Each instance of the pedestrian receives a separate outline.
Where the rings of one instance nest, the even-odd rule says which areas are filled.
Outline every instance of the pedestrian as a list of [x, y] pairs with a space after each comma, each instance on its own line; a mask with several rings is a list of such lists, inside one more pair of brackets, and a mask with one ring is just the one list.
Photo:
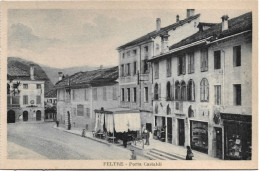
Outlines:
[[59, 120], [57, 120], [56, 123], [57, 127], [59, 127]]
[[186, 160], [192, 160], [192, 156], [193, 157], [195, 156], [193, 154], [190, 146], [187, 146], [187, 151]]
[[85, 133], [86, 133], [84, 128], [82, 131], [82, 137], [85, 137]]
[[131, 158], [130, 160], [136, 160], [136, 155], [134, 150], [130, 150], [132, 151]]
[[149, 145], [149, 136], [150, 138], [149, 132], [146, 128], [144, 132], [146, 140], [145, 145]]

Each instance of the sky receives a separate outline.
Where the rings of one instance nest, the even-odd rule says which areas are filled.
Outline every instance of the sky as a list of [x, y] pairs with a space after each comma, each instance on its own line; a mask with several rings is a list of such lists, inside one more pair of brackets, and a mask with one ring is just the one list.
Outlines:
[[[82, 9], [78, 10], [74, 9], [8, 9], [8, 57], [18, 57], [44, 65], [57, 68], [64, 68], [87, 65], [90, 66], [113, 66], [118, 65], [118, 53], [116, 48], [143, 35], [155, 30], [156, 26], [156, 18], [161, 18], [161, 26], [164, 27], [169, 25], [175, 23], [177, 13], [181, 20], [186, 18], [186, 9], [180, 10], [175, 10], [145, 9], [147, 10], [121, 9], [114, 10], [106, 9]], [[230, 19], [250, 11], [248, 10], [203, 10], [195, 9], [195, 14], [201, 13], [200, 22], [209, 22], [220, 23], [222, 15], [227, 14]]]

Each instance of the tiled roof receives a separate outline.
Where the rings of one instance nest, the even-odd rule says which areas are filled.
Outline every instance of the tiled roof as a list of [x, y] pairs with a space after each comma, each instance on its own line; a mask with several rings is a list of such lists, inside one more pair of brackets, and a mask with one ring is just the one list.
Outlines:
[[211, 27], [217, 24], [218, 23], [209, 23], [203, 22], [199, 22], [198, 26], [197, 27], [203, 26], [207, 26]]
[[45, 92], [45, 96], [44, 94], [45, 98], [56, 98], [57, 97], [57, 93], [56, 89], [53, 89], [47, 92]]
[[173, 45], [169, 47], [170, 50], [198, 41], [206, 38], [213, 37], [209, 40], [211, 41], [225, 37], [235, 34], [245, 31], [250, 30], [252, 30], [252, 12], [250, 12], [245, 14], [244, 14], [235, 18], [228, 20], [228, 29], [223, 31], [222, 30], [222, 23], [217, 24], [208, 29], [204, 31], [200, 31], [188, 37]]
[[118, 83], [116, 81], [118, 78], [118, 68], [117, 66], [112, 68], [93, 70], [94, 71], [79, 72], [67, 77], [60, 81], [56, 83], [55, 87], [58, 88], [70, 87], [75, 88], [81, 88], [89, 86], [101, 86]]
[[156, 30], [149, 33], [136, 39], [125, 44], [117, 48], [118, 50], [126, 47], [134, 45], [140, 43], [144, 41], [146, 41], [159, 35], [164, 34], [168, 31], [176, 29], [178, 27], [190, 22], [195, 19], [196, 19], [201, 15], [199, 14], [192, 16], [183, 20], [181, 20], [178, 22], [173, 24], [160, 29], [161, 30], [157, 31]]

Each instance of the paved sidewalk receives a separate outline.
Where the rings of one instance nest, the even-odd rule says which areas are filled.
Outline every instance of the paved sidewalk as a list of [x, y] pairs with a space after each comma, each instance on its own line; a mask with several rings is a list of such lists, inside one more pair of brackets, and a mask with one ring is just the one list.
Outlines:
[[[186, 148], [182, 146], [178, 146], [157, 140], [150, 138], [149, 141], [150, 141], [150, 145], [144, 145], [144, 149], [143, 150], [141, 145], [136, 145], [130, 144], [132, 145], [127, 147], [130, 149], [136, 149], [136, 151], [141, 150], [145, 153], [149, 151], [150, 150], [155, 149], [178, 156], [182, 158], [186, 158]], [[192, 150], [194, 155], [193, 159], [196, 160], [219, 160], [218, 158], [214, 158], [209, 156], [209, 155], [193, 150]], [[109, 146], [111, 145], [122, 146], [122, 142], [116, 143], [115, 144], [107, 142], [107, 140], [100, 139], [95, 137], [93, 137], [92, 132], [86, 132], [86, 138], [88, 138], [95, 141], [106, 144]], [[76, 135], [81, 136], [82, 130], [83, 129], [77, 128], [72, 128], [72, 130], [67, 130], [62, 124], [60, 127], [56, 127], [56, 125], [55, 124], [54, 128], [62, 130], [66, 132], [71, 133]], [[145, 157], [144, 160], [147, 160]]]

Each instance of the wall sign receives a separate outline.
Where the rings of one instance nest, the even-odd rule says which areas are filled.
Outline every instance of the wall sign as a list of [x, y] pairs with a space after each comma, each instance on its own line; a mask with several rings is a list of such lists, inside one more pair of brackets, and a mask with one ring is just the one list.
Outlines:
[[34, 100], [31, 100], [30, 103], [33, 104], [34, 104]]

